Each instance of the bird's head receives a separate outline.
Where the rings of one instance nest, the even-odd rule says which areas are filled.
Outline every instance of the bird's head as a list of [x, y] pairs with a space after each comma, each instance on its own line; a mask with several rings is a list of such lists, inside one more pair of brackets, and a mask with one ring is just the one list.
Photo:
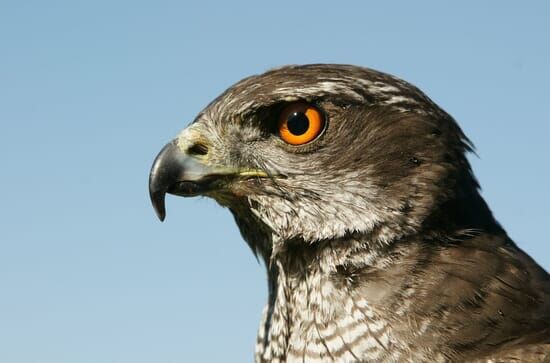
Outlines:
[[239, 81], [213, 101], [172, 141], [157, 156], [150, 174], [150, 193], [153, 204], [161, 221], [165, 216], [164, 198], [166, 193], [184, 196], [206, 195], [232, 210], [244, 236], [251, 244], [261, 230], [283, 241], [300, 240], [308, 243], [341, 237], [351, 233], [376, 233], [376, 240], [386, 243], [399, 236], [417, 230], [430, 216], [431, 211], [457, 195], [461, 188], [475, 189], [476, 185], [464, 154], [471, 147], [456, 123], [417, 88], [395, 77], [369, 69], [342, 65], [308, 65], [283, 67]]

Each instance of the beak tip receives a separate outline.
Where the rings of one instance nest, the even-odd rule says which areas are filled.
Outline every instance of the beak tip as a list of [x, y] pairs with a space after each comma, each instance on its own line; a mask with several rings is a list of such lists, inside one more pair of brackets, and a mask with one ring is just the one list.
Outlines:
[[155, 208], [155, 211], [159, 220], [162, 222], [164, 222], [166, 216], [165, 209], [159, 209]]
[[165, 219], [166, 215], [165, 204], [165, 193], [161, 192], [156, 192], [158, 193], [151, 193], [150, 195], [154, 210], [155, 210], [157, 216], [162, 223]]

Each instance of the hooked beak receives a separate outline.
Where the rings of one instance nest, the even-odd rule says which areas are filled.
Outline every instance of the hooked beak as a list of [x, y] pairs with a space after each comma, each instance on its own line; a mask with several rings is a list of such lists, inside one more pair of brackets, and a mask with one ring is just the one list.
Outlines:
[[149, 191], [151, 200], [156, 213], [160, 220], [163, 221], [166, 215], [165, 206], [165, 197], [166, 193], [187, 197], [195, 196], [220, 188], [225, 180], [237, 177], [245, 178], [258, 177], [264, 178], [269, 176], [266, 172], [261, 170], [242, 169], [238, 169], [221, 166], [212, 166], [207, 163], [205, 157], [194, 155], [181, 151], [177, 145], [176, 141], [172, 141], [164, 147], [155, 159], [149, 177]]

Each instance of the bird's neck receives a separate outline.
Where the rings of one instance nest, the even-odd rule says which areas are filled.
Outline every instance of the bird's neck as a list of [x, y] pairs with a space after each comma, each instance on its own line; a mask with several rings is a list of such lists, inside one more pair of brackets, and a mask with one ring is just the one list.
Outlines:
[[[256, 352], [257, 362], [288, 361], [301, 360], [306, 355], [331, 357], [336, 361], [397, 361], [400, 354], [410, 354], [412, 345], [430, 342], [429, 346], [415, 350], [419, 355], [413, 357], [415, 361], [445, 361], [446, 348], [450, 349], [449, 337], [434, 329], [434, 318], [444, 322], [446, 313], [460, 305], [450, 301], [443, 309], [432, 301], [439, 298], [450, 300], [456, 297], [446, 295], [449, 280], [454, 282], [461, 295], [456, 296], [457, 301], [465, 301], [475, 293], [477, 286], [471, 283], [469, 275], [453, 264], [463, 258], [474, 266], [479, 265], [486, 250], [483, 240], [505, 245], [509, 243], [505, 234], [495, 221], [476, 190], [446, 203], [423, 223], [421, 230], [405, 234], [388, 226], [382, 226], [368, 233], [352, 234], [339, 238], [311, 243], [300, 240], [277, 240], [277, 236], [266, 237], [264, 233], [258, 236], [258, 229], [240, 228], [244, 236], [266, 261], [269, 279], [269, 298], [259, 330]], [[460, 321], [447, 322], [459, 331]], [[412, 323], [416, 338], [409, 337]], [[388, 241], [388, 236], [393, 230], [395, 239]], [[489, 270], [483, 281], [493, 278]], [[474, 206], [478, 214], [469, 213]]]
[[[479, 266], [491, 250], [482, 247], [478, 250], [479, 235], [466, 228], [435, 246], [425, 239], [431, 234], [435, 236], [440, 232], [433, 231], [409, 236], [389, 245], [376, 247], [364, 236], [352, 236], [314, 245], [297, 244], [291, 240], [275, 255], [268, 267], [269, 283], [269, 299], [260, 327], [256, 349], [258, 362], [287, 361], [302, 360], [303, 356], [330, 357], [335, 361], [396, 361], [414, 351], [413, 361], [447, 361], [446, 354], [450, 354], [452, 335], [446, 336], [437, 330], [446, 326], [459, 333], [462, 319], [448, 319], [451, 310], [459, 308], [463, 300], [466, 304], [479, 286], [472, 282], [474, 271], [465, 271], [454, 262], [464, 260], [473, 266]], [[497, 245], [508, 245], [506, 234], [494, 237]], [[477, 278], [484, 283], [493, 279], [491, 271], [485, 271], [486, 275]], [[420, 350], [412, 346], [431, 342]], [[447, 301], [439, 305], [433, 301]], [[482, 240], [490, 237], [485, 233]], [[414, 338], [409, 335], [413, 328]]]
[[405, 317], [408, 310], [407, 302], [402, 298], [413, 293], [405, 288], [409, 270], [420, 258], [421, 251], [418, 245], [409, 244], [407, 248], [391, 246], [374, 249], [364, 238], [350, 237], [310, 246], [290, 243], [273, 258], [269, 267], [269, 299], [260, 328], [257, 345], [258, 361], [293, 360], [315, 351], [324, 352], [326, 356], [339, 355], [346, 361], [355, 361], [365, 356], [362, 350], [369, 349], [369, 357], [375, 361], [388, 355], [390, 346], [394, 345], [390, 324], [391, 319], [387, 312], [391, 310]]

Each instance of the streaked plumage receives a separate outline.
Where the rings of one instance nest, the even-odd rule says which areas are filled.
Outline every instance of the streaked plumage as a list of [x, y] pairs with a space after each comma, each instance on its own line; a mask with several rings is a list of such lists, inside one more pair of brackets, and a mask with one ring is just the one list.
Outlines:
[[[245, 240], [265, 262], [268, 270], [269, 296], [260, 326], [256, 348], [256, 362], [537, 362], [550, 361], [550, 276], [512, 242], [492, 215], [481, 196], [465, 155], [472, 147], [454, 120], [415, 87], [395, 77], [369, 69], [340, 65], [309, 65], [284, 67], [242, 80], [218, 97], [157, 157], [150, 176], [151, 197], [160, 217], [164, 218], [164, 196], [166, 192], [186, 196], [205, 194], [231, 210]], [[273, 129], [283, 106], [296, 101], [312, 103], [326, 115], [326, 129], [316, 140], [301, 146], [286, 145]]]

